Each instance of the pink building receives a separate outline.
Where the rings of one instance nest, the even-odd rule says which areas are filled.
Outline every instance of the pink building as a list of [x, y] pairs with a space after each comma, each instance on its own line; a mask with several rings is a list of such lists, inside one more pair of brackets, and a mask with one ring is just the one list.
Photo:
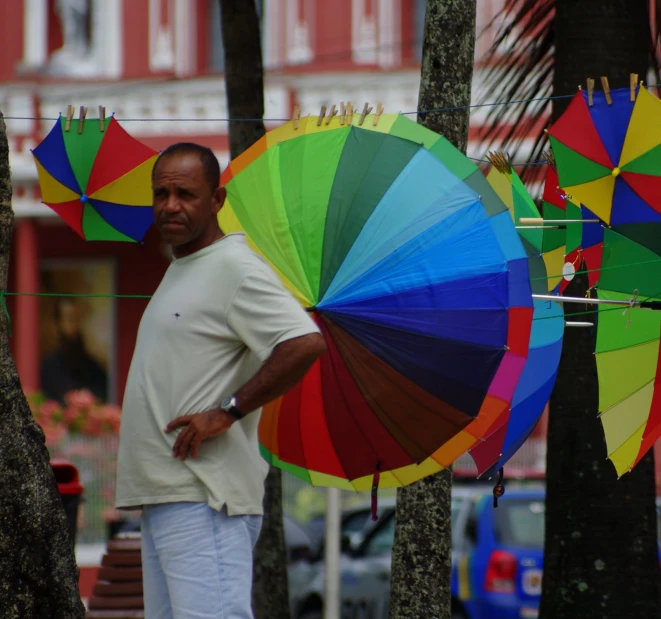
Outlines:
[[[88, 117], [95, 117], [99, 104], [106, 107], [134, 137], [157, 149], [183, 139], [202, 143], [214, 149], [223, 165], [228, 159], [227, 123], [219, 120], [228, 117], [222, 72], [224, 64], [218, 0], [19, 0], [3, 5], [0, 23], [0, 107], [7, 118], [17, 222], [9, 290], [21, 292], [65, 292], [57, 282], [77, 280], [75, 291], [115, 294], [151, 294], [168, 262], [152, 233], [142, 247], [84, 243], [40, 201], [36, 170], [30, 153], [69, 105], [89, 107]], [[416, 110], [425, 0], [340, 0], [324, 3], [313, 0], [270, 0], [258, 3], [261, 17], [265, 69], [265, 118], [288, 119], [297, 103], [304, 114], [317, 113], [321, 106], [350, 100], [357, 106], [382, 102], [387, 112]], [[120, 402], [138, 324], [145, 302], [140, 300], [84, 301], [83, 321], [92, 353], [102, 362], [108, 374], [108, 398]], [[56, 325], [51, 324], [55, 299], [20, 296], [10, 299], [14, 330], [12, 343], [23, 384], [28, 391], [41, 386], [41, 360], [57, 343]], [[480, 1], [479, 31], [496, 13], [503, 0]], [[490, 42], [488, 35], [479, 38], [476, 58], [482, 57]], [[479, 91], [481, 68], [478, 61], [474, 90]], [[482, 155], [476, 142], [471, 150]], [[269, 128], [280, 121], [268, 121]]]

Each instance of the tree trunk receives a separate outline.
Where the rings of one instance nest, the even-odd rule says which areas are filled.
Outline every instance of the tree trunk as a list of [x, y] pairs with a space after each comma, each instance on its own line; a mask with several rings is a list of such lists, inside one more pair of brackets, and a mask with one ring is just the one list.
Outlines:
[[[223, 42], [225, 53], [225, 78], [229, 117], [233, 119], [248, 118], [252, 121], [229, 121], [230, 152], [231, 157], [235, 158], [265, 134], [263, 119], [264, 107], [264, 90], [259, 21], [254, 0], [220, 0]], [[281, 470], [271, 466], [265, 485], [264, 516], [263, 526], [255, 552], [253, 587], [253, 606], [256, 619], [289, 619], [290, 615], [282, 505], [282, 485]]]
[[[613, 465], [607, 459], [603, 430], [598, 417], [598, 388], [595, 358], [595, 330], [569, 328], [565, 333], [560, 369], [551, 402], [548, 431], [546, 529], [543, 590], [540, 612], [540, 619], [620, 619], [624, 617], [661, 617], [661, 576], [658, 557], [653, 452], [649, 453], [632, 472], [617, 480]], [[608, 76], [611, 88], [628, 87], [630, 73], [647, 74], [649, 47], [648, 2], [625, 0], [557, 0], [555, 23], [556, 33], [554, 92], [559, 95], [573, 92], [589, 77]], [[576, 278], [566, 292], [568, 296], [584, 296], [588, 284], [584, 276]], [[568, 100], [555, 100], [553, 115], [556, 119], [568, 105]], [[583, 305], [565, 304], [566, 315], [591, 309]], [[590, 321], [593, 314], [579, 318]]]
[[[394, 619], [448, 619], [451, 612], [450, 578], [451, 556], [451, 472], [446, 470], [397, 491], [396, 530], [393, 550], [390, 601], [390, 617]], [[476, 0], [428, 0], [426, 14], [418, 111], [470, 105], [475, 39]], [[468, 138], [469, 112], [467, 108], [449, 112], [420, 114], [418, 122], [442, 134], [462, 151], [466, 151]]]
[[259, 19], [257, 13], [255, 0], [220, 0], [221, 16], [221, 26], [225, 56], [225, 79], [229, 118], [234, 119], [253, 119], [248, 121], [235, 120], [229, 123], [230, 154], [232, 159], [236, 157], [266, 134], [263, 120], [264, 108], [264, 88]]
[[[84, 617], [85, 611], [78, 592], [78, 575], [73, 546], [69, 533], [67, 520], [52, 470], [43, 432], [35, 421], [23, 392], [8, 342], [8, 319], [0, 307], [0, 610], [3, 619], [72, 619]], [[6, 128], [0, 112], [0, 295], [6, 291], [13, 224], [12, 196]]]

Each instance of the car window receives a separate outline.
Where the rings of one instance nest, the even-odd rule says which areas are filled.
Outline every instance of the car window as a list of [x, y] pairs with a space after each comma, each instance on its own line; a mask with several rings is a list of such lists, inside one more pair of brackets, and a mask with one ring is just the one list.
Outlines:
[[461, 506], [461, 502], [457, 500], [453, 499], [451, 505], [451, 525], [453, 528], [456, 527], [457, 521]]
[[544, 501], [532, 499], [510, 499], [512, 500], [501, 501], [494, 513], [495, 536], [498, 543], [508, 546], [542, 548], [544, 543]]
[[364, 554], [369, 557], [389, 555], [392, 551], [394, 541], [395, 529], [395, 518], [393, 514], [376, 532], [366, 544]]
[[342, 535], [350, 535], [362, 531], [366, 524], [370, 515], [370, 510], [362, 510], [348, 516], [343, 520], [342, 527]]

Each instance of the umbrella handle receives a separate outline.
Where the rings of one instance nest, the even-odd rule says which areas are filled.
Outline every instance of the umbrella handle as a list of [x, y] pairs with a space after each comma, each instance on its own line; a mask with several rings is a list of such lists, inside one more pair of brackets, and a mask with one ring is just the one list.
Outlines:
[[378, 519], [377, 510], [378, 512], [378, 488], [380, 480], [380, 462], [377, 462], [376, 469], [374, 474], [372, 487], [371, 492], [371, 521], [377, 521]]
[[504, 469], [501, 467], [499, 470], [499, 475], [498, 480], [493, 490], [494, 499], [493, 500], [493, 507], [496, 508], [498, 507], [498, 498], [504, 495], [505, 492], [505, 488], [502, 482], [503, 482], [504, 473]]

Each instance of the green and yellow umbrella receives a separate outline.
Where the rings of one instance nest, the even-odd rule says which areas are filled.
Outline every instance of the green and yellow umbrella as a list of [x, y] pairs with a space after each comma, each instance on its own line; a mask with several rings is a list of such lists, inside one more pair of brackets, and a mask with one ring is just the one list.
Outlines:
[[[519, 223], [525, 218], [542, 219], [540, 211], [506, 156], [501, 153], [491, 153], [488, 158], [493, 165], [487, 176], [487, 180], [508, 208], [520, 236], [535, 249], [542, 257], [545, 269], [543, 282], [545, 290], [541, 290], [533, 283], [534, 292], [549, 292], [554, 290], [562, 280], [562, 271], [565, 260], [565, 247], [566, 233], [564, 229], [557, 226], [549, 226], [541, 225], [528, 227]], [[566, 211], [550, 203], [544, 202], [544, 218], [552, 220], [565, 219]], [[540, 282], [542, 275], [538, 273], [538, 277], [532, 276], [534, 282]]]
[[645, 309], [645, 303], [661, 303], [661, 257], [643, 246], [607, 228], [604, 233], [604, 256], [598, 291], [598, 298], [632, 303], [631, 307], [623, 309], [599, 304], [596, 357], [599, 380], [599, 411], [605, 434], [608, 454], [619, 475], [629, 472], [661, 436], [661, 375], [659, 371], [659, 339], [661, 332], [661, 312]]

